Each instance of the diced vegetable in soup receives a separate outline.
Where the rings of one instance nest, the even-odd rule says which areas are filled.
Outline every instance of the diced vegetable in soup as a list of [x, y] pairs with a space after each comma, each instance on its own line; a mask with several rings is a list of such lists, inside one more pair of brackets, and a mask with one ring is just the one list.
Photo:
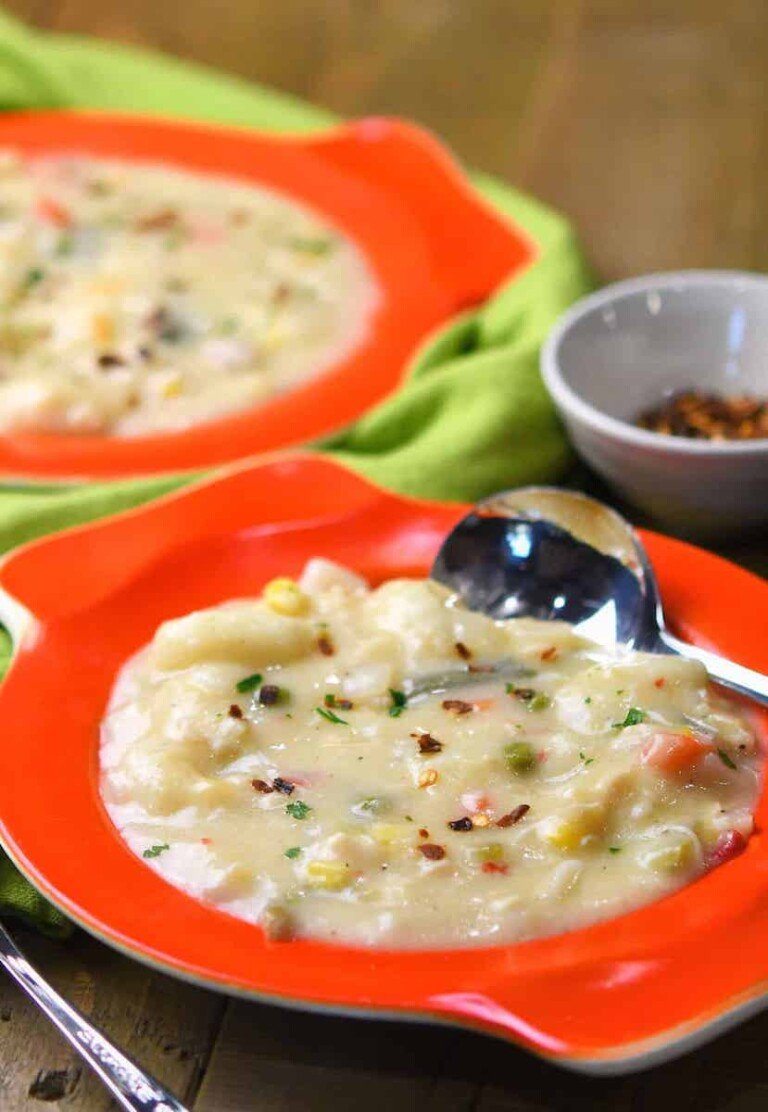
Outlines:
[[664, 896], [743, 850], [751, 834], [761, 771], [756, 737], [744, 717], [709, 691], [703, 667], [681, 658], [602, 650], [561, 623], [515, 620], [499, 623], [466, 609], [442, 587], [429, 580], [394, 580], [373, 589], [351, 571], [316, 558], [297, 583], [285, 577], [268, 584], [260, 598], [238, 600], [163, 623], [149, 645], [123, 667], [102, 727], [101, 782], [107, 808], [128, 845], [172, 884], [281, 938], [303, 936], [374, 946], [409, 948], [480, 945], [530, 938], [589, 924]]
[[376, 284], [357, 246], [313, 212], [274, 192], [243, 183], [155, 165], [75, 156], [28, 157], [0, 151], [0, 430], [126, 436], [181, 429], [252, 406], [327, 369], [354, 348], [366, 333], [378, 297]]

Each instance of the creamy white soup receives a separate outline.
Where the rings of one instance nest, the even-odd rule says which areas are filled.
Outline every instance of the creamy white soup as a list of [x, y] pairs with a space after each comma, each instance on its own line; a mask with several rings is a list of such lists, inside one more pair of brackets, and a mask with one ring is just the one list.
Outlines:
[[365, 334], [378, 298], [376, 283], [358, 247], [314, 212], [274, 192], [247, 184], [158, 165], [74, 156], [26, 157], [0, 150], [0, 430], [128, 436], [180, 429], [253, 406], [326, 370], [356, 346]]
[[468, 611], [448, 591], [430, 580], [392, 580], [373, 589], [349, 569], [315, 558], [298, 581], [277, 579], [258, 598], [237, 600], [166, 622], [119, 674], [103, 725], [100, 784], [108, 811], [129, 847], [165, 878], [194, 897], [261, 926], [274, 938], [307, 937], [397, 948], [481, 945], [530, 938], [592, 923], [664, 896], [741, 851], [751, 832], [761, 773], [756, 738], [745, 718], [710, 692], [701, 665], [671, 656], [606, 651], [579, 637], [566, 624], [519, 619], [500, 623]]

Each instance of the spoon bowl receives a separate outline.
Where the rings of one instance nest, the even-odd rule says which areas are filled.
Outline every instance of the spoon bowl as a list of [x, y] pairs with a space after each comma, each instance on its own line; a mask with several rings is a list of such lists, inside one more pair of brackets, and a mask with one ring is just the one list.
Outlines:
[[518, 617], [568, 621], [581, 634], [606, 647], [623, 646], [637, 650], [674, 653], [701, 661], [713, 679], [768, 706], [768, 677], [679, 640], [667, 629], [657, 583], [644, 546], [632, 527], [616, 511], [580, 493], [544, 487], [527, 487], [498, 494], [481, 502], [455, 526], [441, 546], [430, 575], [457, 593], [469, 608], [501, 620]]

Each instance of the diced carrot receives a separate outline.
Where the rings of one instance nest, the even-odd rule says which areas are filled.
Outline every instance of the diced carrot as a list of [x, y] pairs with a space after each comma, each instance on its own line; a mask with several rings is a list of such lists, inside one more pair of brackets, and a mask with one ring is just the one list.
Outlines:
[[689, 768], [709, 752], [711, 752], [711, 746], [689, 733], [679, 733], [660, 731], [653, 735], [642, 749], [642, 762], [666, 774], [674, 774]]
[[72, 220], [70, 213], [65, 207], [55, 200], [51, 198], [43, 196], [38, 199], [35, 206], [35, 212], [38, 218], [63, 228], [71, 226]]
[[664, 687], [666, 682], [664, 677], [658, 677], [654, 682], [654, 686], [659, 689]]

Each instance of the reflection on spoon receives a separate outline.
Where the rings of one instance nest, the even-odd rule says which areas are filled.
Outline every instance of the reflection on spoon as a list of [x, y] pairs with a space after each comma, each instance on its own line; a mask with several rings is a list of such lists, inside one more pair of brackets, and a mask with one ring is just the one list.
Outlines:
[[711, 678], [768, 706], [768, 677], [677, 639], [666, 627], [657, 583], [644, 547], [633, 529], [617, 512], [582, 494], [554, 488], [531, 487], [500, 493], [480, 503], [455, 526], [442, 545], [432, 569], [431, 576], [459, 594], [468, 607], [498, 619], [521, 617], [563, 620], [575, 625], [577, 632], [609, 648], [620, 644], [642, 651], [675, 653], [703, 662]]

